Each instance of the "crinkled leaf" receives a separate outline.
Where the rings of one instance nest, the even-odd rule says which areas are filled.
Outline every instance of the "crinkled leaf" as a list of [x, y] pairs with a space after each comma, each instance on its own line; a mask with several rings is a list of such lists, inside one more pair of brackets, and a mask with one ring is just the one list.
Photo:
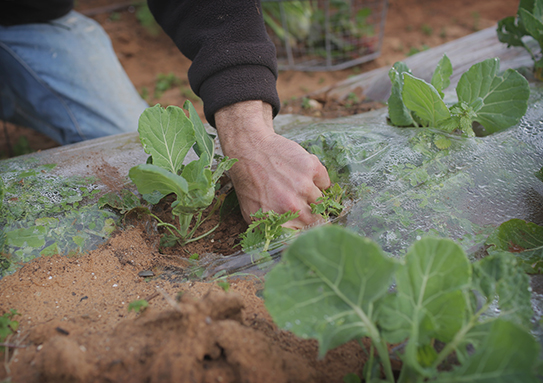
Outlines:
[[445, 342], [449, 341], [461, 327], [465, 318], [467, 304], [462, 290], [469, 286], [471, 275], [471, 267], [469, 261], [460, 246], [448, 239], [424, 238], [415, 243], [408, 252], [405, 258], [405, 265], [400, 266], [396, 273], [397, 291], [393, 298], [389, 297], [381, 309], [382, 313], [379, 322], [383, 328], [385, 337], [388, 341], [394, 343], [410, 337], [406, 353], [412, 352], [410, 357], [415, 358], [417, 345], [427, 345], [432, 337]]
[[215, 147], [213, 137], [207, 132], [192, 103], [188, 100], [184, 103], [183, 108], [189, 112], [189, 120], [193, 123], [195, 136], [195, 141], [194, 149], [196, 153], [199, 157], [203, 159], [207, 166], [211, 166], [214, 156], [214, 151]]
[[271, 241], [277, 239], [283, 235], [292, 233], [292, 229], [284, 228], [282, 225], [298, 217], [300, 213], [289, 211], [281, 214], [271, 211], [263, 212], [262, 208], [255, 213], [250, 215], [252, 220], [245, 232], [241, 234], [241, 241], [240, 243], [244, 251], [253, 247], [264, 244], [264, 251], [266, 251]]
[[392, 84], [391, 93], [387, 103], [389, 116], [392, 124], [396, 126], [409, 126], [413, 125], [413, 120], [411, 115], [404, 103], [402, 98], [403, 80], [403, 73], [411, 73], [408, 67], [402, 62], [396, 62], [389, 72], [389, 76]]
[[433, 127], [437, 127], [440, 122], [450, 117], [450, 112], [437, 90], [430, 84], [407, 73], [404, 73], [404, 84], [402, 94], [403, 100], [407, 108], [413, 111], [424, 121], [427, 126]]
[[443, 90], [447, 88], [450, 84], [450, 76], [452, 75], [453, 71], [452, 65], [450, 60], [447, 55], [444, 54], [440, 60], [432, 76], [431, 83], [438, 92], [443, 99], [444, 95]]
[[540, 382], [534, 371], [539, 355], [539, 347], [533, 336], [521, 327], [510, 322], [498, 319], [491, 326], [484, 341], [472, 356], [466, 360], [462, 366], [451, 372], [443, 372], [434, 382], [445, 383], [457, 383], [461, 382], [472, 383], [509, 383], [513, 382], [532, 383]]
[[486, 244], [490, 246], [488, 249], [489, 255], [501, 251], [506, 251], [512, 253], [523, 262], [530, 267], [527, 271], [539, 273], [543, 272], [543, 227], [536, 224], [517, 219], [512, 219], [501, 224], [487, 239]]
[[516, 24], [516, 19], [514, 16], [510, 16], [503, 19], [499, 20], [498, 24], [497, 31], [498, 38], [500, 42], [508, 44], [508, 46], [514, 46], [525, 47], [525, 45], [521, 38], [525, 35], [525, 30]]
[[153, 107], [147, 108], [140, 117], [138, 128], [142, 144], [146, 152], [152, 156], [152, 164], [176, 174], [180, 170], [186, 155], [195, 142], [195, 136], [192, 122], [187, 117], [181, 108], [174, 106], [169, 106], [165, 109], [158, 104]]
[[437, 135], [434, 139], [434, 143], [438, 149], [442, 150], [446, 149], [450, 147], [452, 143], [450, 139], [446, 137], [441, 135]]
[[164, 195], [175, 193], [178, 197], [188, 193], [188, 186], [187, 182], [184, 178], [155, 165], [145, 164], [141, 164], [131, 168], [129, 171], [129, 176], [134, 183], [141, 194], [149, 194], [157, 191]]
[[493, 58], [476, 64], [461, 76], [456, 90], [459, 102], [465, 102], [470, 105], [483, 102], [483, 106], [477, 111], [475, 120], [482, 124], [485, 129], [485, 134], [489, 134], [503, 130], [518, 123], [521, 117], [526, 113], [530, 91], [528, 82], [523, 76], [513, 69], [506, 70], [502, 76], [497, 76], [499, 68], [499, 59]]
[[531, 303], [530, 281], [528, 277], [519, 266], [516, 258], [511, 254], [504, 252], [500, 252], [488, 256], [478, 261], [473, 264], [473, 287], [485, 297], [487, 301], [493, 302], [498, 296], [498, 305], [501, 311], [500, 318], [506, 319], [529, 328], [533, 314]]
[[396, 265], [395, 261], [385, 256], [377, 244], [366, 238], [361, 237], [339, 226], [323, 226], [308, 231], [295, 240], [283, 255], [283, 262], [276, 266], [267, 276], [264, 293], [266, 306], [274, 319], [279, 326], [305, 338], [316, 338], [319, 343], [319, 353], [321, 357], [329, 350], [352, 339], [364, 336], [377, 336], [372, 320], [374, 302], [383, 296], [389, 287]]

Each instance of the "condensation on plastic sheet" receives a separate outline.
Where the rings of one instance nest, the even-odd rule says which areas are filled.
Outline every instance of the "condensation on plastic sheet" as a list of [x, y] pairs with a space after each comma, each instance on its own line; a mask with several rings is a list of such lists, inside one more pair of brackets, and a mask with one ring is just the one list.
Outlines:
[[[148, 155], [144, 152], [137, 133], [129, 133], [91, 140], [14, 158], [0, 161], [0, 176], [5, 187], [5, 191], [0, 218], [0, 242], [5, 242], [4, 251], [8, 254], [8, 258], [0, 257], [0, 276], [14, 272], [19, 265], [40, 256], [58, 253], [63, 254], [70, 254], [92, 250], [109, 238], [119, 219], [118, 213], [110, 209], [100, 208], [97, 203], [100, 196], [108, 192], [118, 192], [125, 188], [136, 191], [128, 176], [129, 169], [134, 166], [146, 162]], [[187, 156], [186, 161], [192, 161], [198, 157], [192, 150]], [[16, 231], [17, 235], [8, 235]]]
[[[543, 225], [543, 183], [534, 174], [543, 167], [543, 88], [532, 86], [532, 93], [527, 113], [519, 124], [505, 131], [485, 137], [469, 138], [447, 135], [451, 143], [449, 149], [439, 150], [433, 142], [444, 134], [431, 129], [391, 127], [386, 120], [387, 110], [383, 109], [334, 121], [318, 122], [296, 120], [291, 129], [288, 123], [279, 123], [281, 133], [293, 139], [319, 155], [333, 176], [356, 197], [347, 212], [335, 222], [374, 240], [389, 254], [396, 257], [402, 256], [413, 242], [428, 235], [450, 238], [460, 244], [472, 259], [479, 257], [489, 233], [503, 222], [513, 218], [517, 218]], [[281, 254], [277, 250], [271, 257], [252, 265], [252, 256], [240, 254], [228, 257], [205, 256], [198, 267], [205, 268], [204, 276], [220, 276], [235, 273], [254, 273], [262, 275]]]

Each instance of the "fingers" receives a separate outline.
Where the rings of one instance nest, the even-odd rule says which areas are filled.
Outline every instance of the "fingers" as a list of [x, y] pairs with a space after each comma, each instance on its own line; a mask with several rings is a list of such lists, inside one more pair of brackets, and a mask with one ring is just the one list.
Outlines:
[[328, 173], [326, 169], [320, 162], [317, 157], [313, 155], [317, 163], [317, 164], [314, 171], [313, 181], [314, 183], [318, 188], [322, 190], [326, 189], [330, 186], [331, 182]]
[[320, 221], [324, 222], [323, 218], [319, 215], [311, 214], [311, 210], [308, 204], [302, 209], [299, 210], [299, 217], [284, 224], [283, 227], [295, 229], [303, 229], [309, 225], [317, 223]]

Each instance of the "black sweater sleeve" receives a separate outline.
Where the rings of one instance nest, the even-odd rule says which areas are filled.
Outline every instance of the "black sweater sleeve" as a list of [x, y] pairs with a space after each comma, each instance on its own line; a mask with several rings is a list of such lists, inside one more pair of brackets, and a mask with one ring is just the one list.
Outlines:
[[173, 40], [182, 53], [192, 61], [188, 74], [192, 89], [203, 101], [206, 118], [211, 125], [215, 127], [214, 114], [221, 108], [241, 101], [261, 100], [272, 105], [275, 116], [279, 111], [280, 103], [276, 88], [277, 66], [274, 46], [265, 31], [260, 0], [148, 0], [149, 7], [156, 20]]
[[49, 21], [66, 15], [73, 7], [73, 0], [0, 0], [0, 25], [7, 26], [30, 23], [40, 23]]

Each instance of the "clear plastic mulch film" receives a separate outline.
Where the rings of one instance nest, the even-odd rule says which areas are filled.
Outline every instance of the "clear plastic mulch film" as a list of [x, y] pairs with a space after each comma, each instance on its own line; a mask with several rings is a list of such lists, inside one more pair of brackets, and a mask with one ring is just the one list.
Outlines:
[[108, 239], [116, 227], [119, 220], [119, 215], [110, 210], [99, 208], [97, 202], [99, 196], [110, 191], [118, 191], [123, 188], [132, 188], [127, 177], [130, 167], [145, 161], [147, 156], [143, 151], [137, 134], [125, 134], [117, 136], [93, 140], [1, 161], [0, 167], [3, 195], [0, 213], [0, 245], [3, 249], [3, 253], [0, 257], [0, 277], [11, 273], [23, 264], [37, 257], [58, 254], [68, 255], [91, 250]]
[[[474, 259], [480, 255], [489, 234], [504, 221], [516, 218], [543, 225], [543, 182], [534, 175], [543, 167], [543, 87], [532, 85], [528, 111], [519, 124], [503, 132], [480, 138], [463, 138], [429, 129], [392, 127], [386, 122], [387, 108], [360, 115], [329, 121], [315, 120], [297, 116], [280, 116], [275, 123], [278, 132], [298, 142], [320, 158], [329, 170], [332, 180], [347, 189], [352, 199], [344, 213], [335, 222], [374, 240], [391, 256], [401, 257], [413, 242], [427, 235], [452, 238]], [[5, 256], [0, 259], [1, 275], [10, 274], [22, 263], [37, 257], [56, 253], [67, 254], [90, 250], [107, 239], [118, 223], [120, 216], [109, 209], [97, 208], [97, 199], [107, 191], [136, 190], [127, 177], [129, 168], [145, 161], [147, 156], [142, 149], [136, 133], [85, 142], [0, 162], [1, 178], [5, 186], [0, 221]], [[205, 254], [178, 278], [220, 278], [232, 275], [264, 275], [278, 259], [282, 250], [292, 238], [280, 238], [265, 253], [258, 249], [225, 257], [217, 254]], [[440, 150], [442, 139], [450, 140], [450, 146]]]

